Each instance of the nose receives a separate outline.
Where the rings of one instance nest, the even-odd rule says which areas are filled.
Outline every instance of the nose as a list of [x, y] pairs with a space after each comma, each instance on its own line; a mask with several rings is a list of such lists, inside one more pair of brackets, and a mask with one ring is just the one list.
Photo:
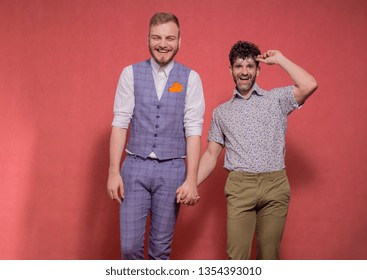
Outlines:
[[163, 48], [167, 46], [167, 41], [164, 39], [162, 39], [161, 41], [160, 39], [159, 46]]
[[247, 75], [248, 73], [248, 69], [246, 67], [242, 67], [240, 71], [240, 74], [243, 75]]

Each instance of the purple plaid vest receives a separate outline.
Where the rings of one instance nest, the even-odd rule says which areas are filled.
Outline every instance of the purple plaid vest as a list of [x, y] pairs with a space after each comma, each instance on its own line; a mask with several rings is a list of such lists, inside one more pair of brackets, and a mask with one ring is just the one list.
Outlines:
[[149, 60], [133, 65], [135, 106], [130, 126], [130, 133], [127, 150], [136, 155], [145, 158], [152, 152], [161, 160], [184, 157], [186, 154], [186, 139], [184, 129], [184, 120], [185, 100], [189, 74], [191, 70], [184, 66], [175, 62], [167, 81], [162, 97], [158, 100], [153, 77], [151, 65]]

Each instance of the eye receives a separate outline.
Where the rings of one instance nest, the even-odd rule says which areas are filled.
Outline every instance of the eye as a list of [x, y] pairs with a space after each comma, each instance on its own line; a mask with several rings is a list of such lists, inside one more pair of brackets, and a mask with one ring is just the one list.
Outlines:
[[158, 36], [153, 35], [152, 37], [151, 35], [151, 39], [155, 41], [160, 40], [160, 37]]
[[171, 41], [169, 42], [175, 41], [176, 38], [174, 37], [167, 37], [167, 41]]

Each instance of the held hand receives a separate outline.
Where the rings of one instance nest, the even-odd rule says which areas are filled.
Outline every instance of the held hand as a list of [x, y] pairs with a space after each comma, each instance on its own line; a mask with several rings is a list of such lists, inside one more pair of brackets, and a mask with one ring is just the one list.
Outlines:
[[117, 200], [120, 204], [124, 196], [124, 190], [122, 178], [120, 175], [121, 174], [115, 173], [117, 174], [109, 174], [107, 185], [107, 191], [109, 198]]
[[189, 183], [185, 181], [177, 190], [176, 193], [176, 199], [177, 203], [180, 203], [189, 206], [193, 206], [198, 202], [200, 198], [198, 194], [197, 186]]
[[269, 50], [267, 51], [261, 55], [260, 55], [256, 58], [256, 62], [257, 61], [270, 65], [276, 64], [280, 64], [280, 59], [281, 61], [284, 57], [282, 53], [280, 51], [276, 50]]

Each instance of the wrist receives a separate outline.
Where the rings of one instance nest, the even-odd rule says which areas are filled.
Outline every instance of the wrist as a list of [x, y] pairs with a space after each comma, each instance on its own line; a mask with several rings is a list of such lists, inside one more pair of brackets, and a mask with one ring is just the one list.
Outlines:
[[185, 182], [189, 185], [195, 187], [197, 187], [197, 179], [186, 179]]
[[289, 62], [289, 61], [284, 55], [280, 55], [280, 58], [279, 56], [277, 63], [278, 61], [278, 65], [282, 66], [280, 67], [285, 67]]
[[114, 174], [120, 174], [120, 168], [117, 166], [110, 166], [109, 169], [109, 174], [113, 175]]

